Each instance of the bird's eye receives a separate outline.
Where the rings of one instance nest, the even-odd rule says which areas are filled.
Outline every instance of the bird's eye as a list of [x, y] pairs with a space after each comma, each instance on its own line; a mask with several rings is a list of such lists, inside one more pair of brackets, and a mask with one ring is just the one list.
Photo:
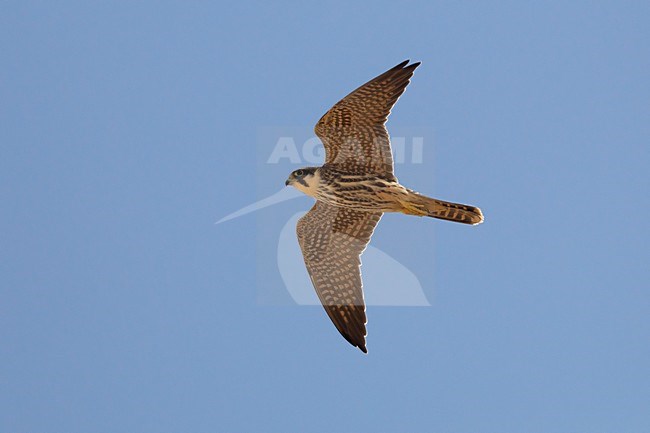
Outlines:
[[305, 172], [301, 169], [294, 171], [296, 177], [297, 176], [302, 176], [304, 173]]

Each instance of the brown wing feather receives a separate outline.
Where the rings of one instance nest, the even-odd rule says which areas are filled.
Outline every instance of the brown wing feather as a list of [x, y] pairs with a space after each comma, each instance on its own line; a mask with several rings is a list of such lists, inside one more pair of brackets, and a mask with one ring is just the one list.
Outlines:
[[374, 229], [381, 217], [382, 213], [363, 212], [347, 208], [337, 207], [317, 201], [310, 211], [297, 222], [297, 234], [307, 269], [317, 294], [328, 315], [339, 331], [348, 342], [366, 352], [366, 319], [360, 268], [360, 256], [369, 242]]
[[326, 164], [335, 165], [351, 173], [375, 173], [390, 179], [394, 178], [393, 171], [393, 161], [388, 132], [384, 125], [393, 106], [404, 91], [420, 62], [408, 65], [408, 59], [356, 89], [332, 107], [319, 121], [315, 127], [315, 132], [324, 144], [326, 152]]

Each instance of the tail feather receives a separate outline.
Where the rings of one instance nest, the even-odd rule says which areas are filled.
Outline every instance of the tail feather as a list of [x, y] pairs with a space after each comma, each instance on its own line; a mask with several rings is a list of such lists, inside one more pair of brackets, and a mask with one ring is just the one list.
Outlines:
[[482, 223], [484, 219], [482, 212], [478, 207], [467, 205], [449, 202], [427, 197], [413, 192], [409, 196], [409, 201], [401, 203], [404, 207], [403, 212], [409, 214], [433, 217], [439, 219], [474, 225]]

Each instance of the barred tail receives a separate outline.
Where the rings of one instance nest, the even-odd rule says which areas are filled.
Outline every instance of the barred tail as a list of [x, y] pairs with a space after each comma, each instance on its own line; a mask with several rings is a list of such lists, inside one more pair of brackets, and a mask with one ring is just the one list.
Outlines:
[[482, 223], [484, 219], [482, 212], [478, 207], [455, 203], [448, 202], [431, 198], [412, 192], [408, 197], [408, 202], [402, 202], [404, 213], [422, 216], [427, 216], [450, 221], [474, 225]]

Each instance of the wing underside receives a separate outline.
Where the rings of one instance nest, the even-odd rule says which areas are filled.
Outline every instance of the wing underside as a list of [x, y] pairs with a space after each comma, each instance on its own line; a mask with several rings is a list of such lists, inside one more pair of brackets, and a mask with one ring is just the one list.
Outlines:
[[315, 127], [315, 133], [323, 142], [326, 152], [326, 164], [337, 166], [349, 172], [375, 173], [387, 178], [393, 178], [393, 161], [389, 136], [385, 124], [392, 108], [405, 89], [419, 63], [408, 64], [408, 60], [401, 63], [356, 89], [332, 107], [319, 121]]
[[310, 211], [297, 222], [297, 233], [307, 269], [317, 294], [328, 315], [339, 331], [348, 342], [366, 352], [366, 318], [360, 267], [360, 256], [370, 240], [372, 233], [382, 214], [374, 212], [364, 212], [331, 205], [317, 201]]

